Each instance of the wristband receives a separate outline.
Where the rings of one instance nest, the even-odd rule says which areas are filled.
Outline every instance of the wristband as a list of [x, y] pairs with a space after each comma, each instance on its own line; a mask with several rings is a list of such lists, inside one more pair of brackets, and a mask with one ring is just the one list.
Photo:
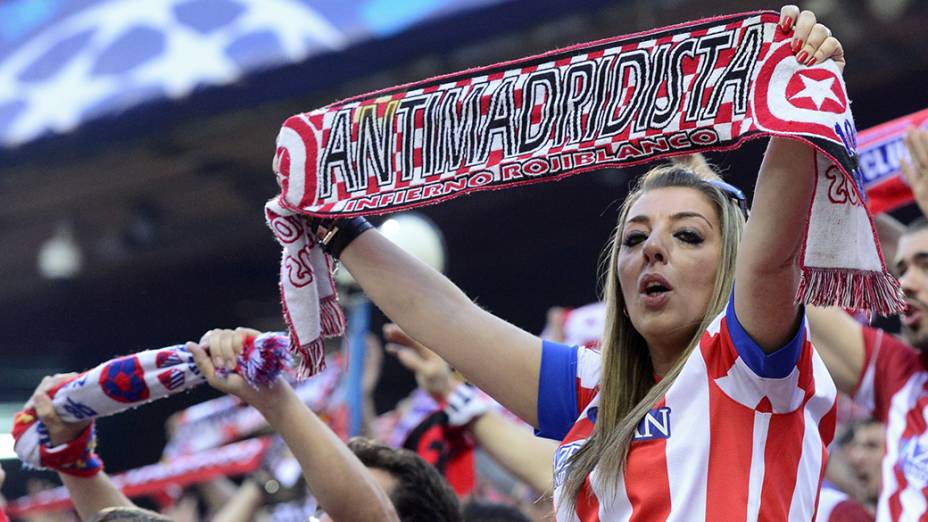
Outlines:
[[374, 227], [363, 216], [335, 221], [331, 220], [324, 220], [314, 221], [314, 225], [317, 230], [322, 227], [328, 230], [319, 238], [319, 241], [324, 251], [336, 259], [339, 258], [344, 249], [355, 239], [364, 232]]
[[103, 470], [103, 464], [100, 458], [95, 452], [96, 445], [95, 424], [91, 423], [74, 440], [52, 447], [47, 437], [47, 430], [44, 425], [39, 424], [39, 431], [44, 439], [40, 445], [41, 464], [45, 467], [65, 474], [82, 477], [92, 477]]
[[444, 410], [448, 417], [449, 425], [458, 427], [465, 426], [486, 413], [490, 407], [490, 403], [481, 393], [476, 387], [465, 383], [460, 383], [450, 392], [447, 398], [447, 403]]

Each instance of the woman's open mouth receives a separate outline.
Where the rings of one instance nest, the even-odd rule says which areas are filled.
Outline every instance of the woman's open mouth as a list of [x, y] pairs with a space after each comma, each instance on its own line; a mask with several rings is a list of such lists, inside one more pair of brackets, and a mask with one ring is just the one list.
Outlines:
[[657, 308], [663, 306], [669, 299], [673, 288], [666, 279], [657, 274], [646, 274], [641, 279], [639, 285], [639, 292], [643, 303], [649, 308]]

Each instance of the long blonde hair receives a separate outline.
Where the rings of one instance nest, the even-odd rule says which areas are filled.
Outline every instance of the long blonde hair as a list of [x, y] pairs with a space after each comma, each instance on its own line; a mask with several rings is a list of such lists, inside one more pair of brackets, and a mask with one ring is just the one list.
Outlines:
[[[564, 501], [572, 510], [585, 480], [597, 466], [603, 471], [604, 484], [610, 491], [616, 487], [618, 478], [623, 473], [628, 450], [639, 422], [664, 396], [680, 373], [687, 358], [697, 344], [703, 332], [723, 309], [729, 298], [733, 282], [737, 250], [745, 220], [738, 205], [719, 188], [706, 181], [721, 179], [699, 156], [691, 160], [654, 168], [642, 177], [622, 205], [617, 225], [604, 251], [600, 271], [604, 275], [603, 298], [607, 304], [606, 324], [602, 344], [602, 368], [597, 419], [592, 433], [585, 443], [569, 460], [564, 483]], [[700, 191], [712, 202], [719, 215], [722, 241], [720, 261], [708, 307], [692, 338], [669, 372], [656, 384], [647, 344], [624, 313], [625, 305], [617, 271], [617, 262], [628, 212], [641, 195], [650, 190], [668, 187], [686, 187]]]

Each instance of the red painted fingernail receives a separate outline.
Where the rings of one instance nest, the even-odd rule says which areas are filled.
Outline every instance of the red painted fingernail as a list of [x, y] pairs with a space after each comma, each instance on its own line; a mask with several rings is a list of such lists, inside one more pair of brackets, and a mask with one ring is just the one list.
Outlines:
[[792, 46], [792, 50], [794, 53], [800, 50], [802, 46], [802, 41], [798, 38], [793, 40]]
[[786, 33], [788, 33], [792, 27], [793, 23], [793, 21], [791, 17], [790, 17], [785, 18], [785, 19], [781, 25], [781, 30]]
[[805, 63], [805, 62], [808, 57], [808, 55], [806, 51], [801, 51], [796, 57], [797, 62], [801, 64]]
[[812, 57], [811, 57], [805, 65], [807, 66], [811, 66], [815, 64], [817, 61], [817, 60], [814, 56]]

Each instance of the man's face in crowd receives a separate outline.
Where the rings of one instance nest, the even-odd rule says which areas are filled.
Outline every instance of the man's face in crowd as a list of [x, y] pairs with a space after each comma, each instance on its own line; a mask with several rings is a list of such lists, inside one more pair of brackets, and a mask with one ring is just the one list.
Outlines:
[[906, 297], [908, 307], [902, 316], [903, 332], [909, 344], [920, 350], [928, 350], [928, 227], [905, 235], [899, 240], [894, 267], [896, 273]]
[[881, 463], [884, 451], [884, 432], [881, 424], [875, 422], [860, 425], [855, 429], [853, 438], [846, 447], [848, 461], [864, 489], [869, 501], [875, 503], [879, 496], [881, 485]]

